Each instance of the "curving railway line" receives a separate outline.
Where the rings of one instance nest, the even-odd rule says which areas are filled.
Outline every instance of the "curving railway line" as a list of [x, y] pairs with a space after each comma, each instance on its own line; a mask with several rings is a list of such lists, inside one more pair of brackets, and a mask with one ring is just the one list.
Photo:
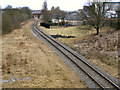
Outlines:
[[74, 51], [68, 47], [60, 43], [50, 36], [46, 34], [46, 33], [42, 31], [37, 27], [37, 23], [40, 21], [38, 20], [34, 22], [35, 23], [31, 25], [33, 26], [31, 27], [34, 32], [35, 32], [43, 38], [54, 47], [66, 57], [78, 68], [84, 72], [92, 81], [93, 82], [95, 83], [98, 88], [106, 89], [111, 88], [112, 90], [112, 88], [116, 89], [120, 89], [119, 85], [117, 85], [119, 84], [115, 82], [101, 72], [99, 71], [101, 70], [99, 70], [86, 60], [85, 58], [78, 54]]

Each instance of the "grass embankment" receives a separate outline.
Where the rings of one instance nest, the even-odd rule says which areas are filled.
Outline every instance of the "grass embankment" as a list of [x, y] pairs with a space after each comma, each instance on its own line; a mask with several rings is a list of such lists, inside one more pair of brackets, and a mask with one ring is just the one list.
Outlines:
[[91, 62], [93, 63], [114, 77], [118, 79], [118, 57], [117, 52], [118, 36], [118, 32], [120, 31], [116, 31], [110, 27], [105, 27], [100, 30], [102, 30], [99, 35], [95, 35], [96, 31], [91, 27], [87, 25], [84, 26], [66, 27], [65, 28], [63, 27], [52, 26], [51, 29], [47, 29], [43, 27], [39, 27], [41, 28], [46, 32], [59, 41], [70, 47], [82, 55], [86, 58]]

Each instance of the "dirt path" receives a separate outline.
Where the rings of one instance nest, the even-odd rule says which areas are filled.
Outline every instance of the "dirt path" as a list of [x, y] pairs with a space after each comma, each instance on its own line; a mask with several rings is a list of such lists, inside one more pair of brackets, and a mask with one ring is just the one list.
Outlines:
[[[6, 35], [3, 35], [2, 58], [3, 80], [12, 80], [9, 78], [13, 77], [16, 79], [11, 83], [5, 83], [3, 84], [3, 88], [23, 88], [27, 87], [36, 88], [44, 88], [42, 87], [49, 88], [86, 88], [85, 84], [79, 77], [75, 71], [67, 66], [50, 48], [37, 38], [34, 36], [30, 30], [30, 26], [33, 22], [34, 21], [29, 21], [20, 29], [15, 30], [12, 32]], [[30, 77], [27, 79], [22, 79], [26, 77]]]

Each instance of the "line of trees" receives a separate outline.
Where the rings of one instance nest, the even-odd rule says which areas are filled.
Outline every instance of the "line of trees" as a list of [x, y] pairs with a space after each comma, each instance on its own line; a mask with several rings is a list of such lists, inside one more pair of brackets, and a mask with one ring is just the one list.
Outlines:
[[11, 7], [13, 6], [9, 5], [4, 9], [2, 11], [2, 34], [5, 34], [11, 32], [13, 29], [18, 28], [20, 27], [22, 22], [28, 20], [29, 18], [30, 20], [32, 16], [31, 11], [28, 7], [17, 8], [13, 8]]
[[55, 9], [54, 5], [51, 9], [52, 17], [56, 19], [64, 19], [65, 17], [65, 13], [66, 15], [65, 11], [60, 10], [60, 7], [56, 7]]
[[45, 23], [51, 23], [53, 18], [56, 19], [60, 20], [58, 19], [64, 19], [65, 17], [65, 12], [59, 9], [61, 8], [57, 7], [55, 9], [54, 5], [51, 9], [52, 10], [48, 10], [47, 6], [47, 2], [45, 1], [43, 4], [42, 10], [42, 14], [43, 16], [42, 21]]
[[[85, 6], [85, 9], [84, 7], [81, 17], [82, 15], [84, 19], [87, 23], [88, 24], [95, 28], [96, 30], [96, 34], [98, 35], [100, 31], [101, 27], [105, 26], [103, 25], [108, 25], [110, 26], [111, 24], [111, 27], [117, 28], [119, 31], [120, 27], [120, 12], [119, 10], [120, 6], [118, 6], [118, 10], [117, 12], [118, 16], [118, 20], [112, 21], [114, 20], [108, 19], [106, 19], [105, 16], [107, 12], [107, 11], [111, 10], [112, 7], [111, 6], [113, 4], [108, 5], [110, 6], [108, 7], [106, 9], [105, 4], [104, 2], [101, 2], [101, 0], [92, 0], [95, 2], [89, 2], [87, 6]], [[47, 2], [45, 1], [43, 5], [42, 13], [43, 17], [42, 19], [44, 23], [47, 23], [51, 22], [52, 19], [58, 19], [56, 20], [62, 19], [64, 20], [66, 13], [64, 11], [60, 10], [60, 8], [58, 7], [54, 8], [54, 6], [50, 9], [52, 10], [48, 10], [47, 7]]]

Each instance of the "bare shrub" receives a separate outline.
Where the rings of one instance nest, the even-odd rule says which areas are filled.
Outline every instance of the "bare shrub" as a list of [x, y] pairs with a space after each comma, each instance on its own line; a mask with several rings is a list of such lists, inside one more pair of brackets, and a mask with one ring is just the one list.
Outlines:
[[3, 15], [2, 19], [3, 17], [2, 24], [2, 28], [3, 32], [1, 33], [5, 34], [8, 33], [14, 29], [17, 28], [19, 28], [22, 22], [27, 20], [31, 18], [31, 11], [28, 7], [24, 7], [22, 8], [18, 8], [20, 9], [14, 8], [16, 9], [11, 8], [7, 8], [3, 10], [3, 14], [2, 17]]

